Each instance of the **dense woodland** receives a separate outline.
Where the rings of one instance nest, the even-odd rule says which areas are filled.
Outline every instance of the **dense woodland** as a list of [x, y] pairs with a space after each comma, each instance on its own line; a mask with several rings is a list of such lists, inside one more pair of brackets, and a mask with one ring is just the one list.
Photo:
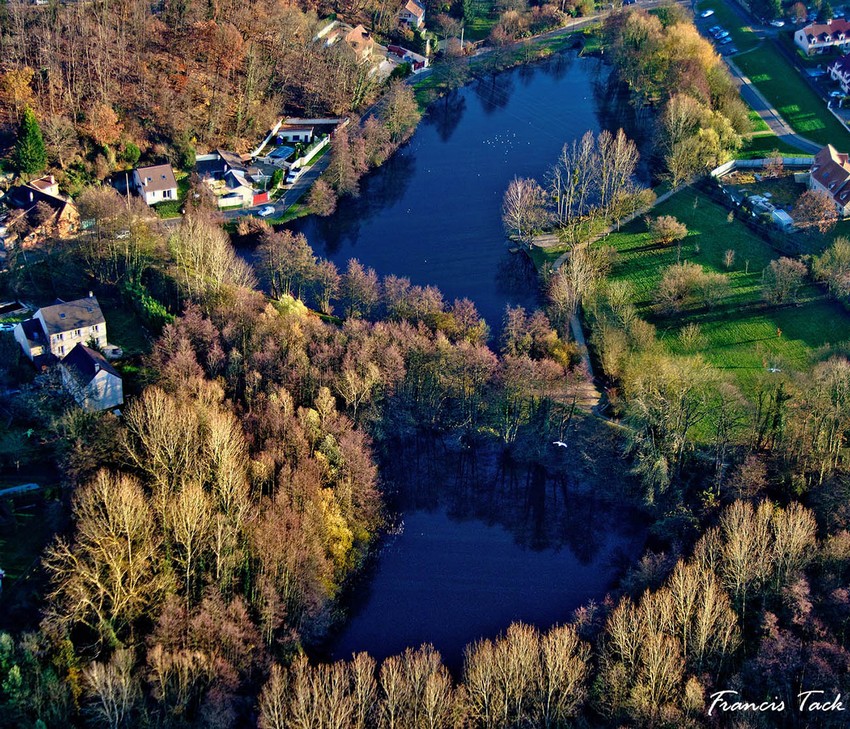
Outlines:
[[[69, 521], [43, 553], [39, 603], [9, 606], [26, 629], [0, 633], [0, 726], [355, 728], [633, 726], [702, 726], [712, 692], [732, 688], [748, 700], [797, 703], [797, 693], [809, 687], [848, 694], [850, 519], [846, 435], [850, 425], [850, 361], [836, 346], [807, 372], [765, 381], [752, 402], [698, 356], [669, 356], [623, 291], [605, 280], [613, 259], [606, 247], [576, 247], [563, 269], [543, 276], [544, 309], [508, 309], [496, 338], [468, 300], [445, 301], [437, 289], [377, 273], [353, 259], [344, 270], [316, 257], [304, 237], [248, 221], [236, 232], [257, 242], [256, 271], [239, 259], [209, 200], [199, 188], [178, 228], [166, 231], [145, 206], [129, 205], [111, 189], [91, 188], [77, 202], [93, 226], [71, 244], [48, 246], [38, 262], [19, 259], [0, 283], [4, 294], [49, 297], [75, 281], [124, 303], [157, 336], [149, 354], [133, 363], [134, 392], [122, 416], [84, 414], [63, 398], [51, 372], [1, 400], [15, 424], [45, 433], [40, 457], [54, 460], [63, 475]], [[577, 610], [571, 623], [544, 631], [516, 624], [501, 636], [471, 644], [456, 676], [427, 645], [377, 664], [366, 654], [326, 666], [305, 657], [338, 618], [339, 596], [370, 555], [387, 517], [382, 461], [399, 448], [497, 451], [508, 460], [539, 468], [551, 478], [581, 473], [599, 496], [638, 504], [652, 522], [647, 552], [605, 600]], [[287, 103], [311, 113], [355, 108], [356, 70], [331, 55], [304, 58], [315, 8], [167, 4], [161, 9], [122, 5], [4, 6], [3, 33], [7, 115], [37, 109], [56, 165], [72, 170], [82, 141], [104, 157], [127, 142], [170, 150], [252, 137]], [[642, 103], [659, 111], [659, 148], [673, 180], [686, 180], [734, 149], [746, 122], [724, 71], [672, 8], [658, 18], [637, 12], [613, 16], [607, 28], [615, 70]], [[553, 214], [577, 236], [584, 220], [622, 216], [646, 194], [632, 184], [637, 151], [624, 134], [603, 133], [566, 148], [545, 185], [519, 180], [513, 225], [520, 238]], [[336, 191], [357, 194], [357, 177], [403, 139], [416, 117], [408, 96], [394, 89], [382, 125], [337, 136], [328, 182]], [[590, 328], [592, 348], [607, 377], [613, 421], [588, 416], [577, 406], [588, 377], [567, 324], [581, 305]], [[815, 270], [837, 295], [846, 295], [846, 241], [819, 258]], [[791, 709], [780, 715], [746, 714], [738, 726], [814, 726]], [[4, 340], [0, 376], [15, 383], [26, 366], [16, 345]], [[308, 62], [339, 75], [331, 99], [304, 72]], [[547, 445], [564, 439], [576, 448], [576, 462], [553, 464]], [[671, 242], [682, 233], [669, 221], [657, 223], [657, 235]], [[820, 725], [843, 725], [841, 713], [818, 718]], [[599, 461], [621, 474], [592, 476]]]

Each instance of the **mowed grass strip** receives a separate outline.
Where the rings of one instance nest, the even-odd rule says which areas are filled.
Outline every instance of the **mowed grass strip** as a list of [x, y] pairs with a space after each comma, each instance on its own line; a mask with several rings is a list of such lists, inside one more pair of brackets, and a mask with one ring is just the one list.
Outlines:
[[799, 73], [772, 44], [764, 43], [753, 51], [734, 57], [734, 63], [750, 79], [796, 132], [817, 143], [825, 145], [830, 143], [842, 150], [850, 148], [850, 134], [826, 107], [826, 103], [812, 90]]
[[[633, 300], [641, 315], [657, 327], [658, 335], [672, 353], [685, 354], [678, 334], [687, 324], [698, 323], [701, 335], [697, 349], [714, 366], [731, 372], [745, 392], [752, 390], [768, 368], [787, 370], [806, 370], [816, 349], [850, 341], [850, 317], [840, 305], [828, 299], [819, 287], [810, 284], [803, 290], [798, 305], [770, 306], [762, 298], [762, 270], [780, 255], [738, 221], [728, 222], [728, 209], [687, 188], [654, 208], [651, 216], [672, 215], [687, 225], [689, 232], [679, 251], [676, 245], [662, 246], [654, 244], [643, 220], [636, 220], [620, 232], [612, 234], [597, 244], [613, 246], [619, 253], [611, 279], [629, 281], [633, 291]], [[716, 309], [688, 311], [672, 316], [662, 316], [655, 311], [653, 299], [664, 270], [679, 260], [697, 263], [707, 270], [723, 273], [730, 281], [730, 294]], [[725, 252], [735, 250], [734, 264], [727, 269], [724, 263]]]

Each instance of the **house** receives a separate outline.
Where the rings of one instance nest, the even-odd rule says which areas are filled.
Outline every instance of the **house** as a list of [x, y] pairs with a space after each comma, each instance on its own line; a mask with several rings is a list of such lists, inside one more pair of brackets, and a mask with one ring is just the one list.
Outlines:
[[411, 28], [420, 28], [424, 24], [425, 12], [425, 8], [415, 0], [407, 0], [401, 9], [399, 15], [399, 22]]
[[178, 196], [177, 184], [173, 169], [169, 163], [137, 168], [133, 174], [133, 185], [138, 195], [143, 198], [148, 205], [152, 205], [169, 200], [176, 200]]
[[411, 70], [416, 73], [428, 67], [429, 63], [428, 58], [403, 47], [396, 45], [388, 45], [387, 48], [389, 54], [388, 58], [394, 57], [400, 63], [406, 63], [410, 64]]
[[843, 92], [846, 94], [850, 93], [850, 55], [846, 55], [829, 64], [827, 70], [832, 80], [838, 82]]
[[91, 293], [87, 298], [66, 302], [59, 300], [53, 305], [39, 309], [32, 318], [16, 325], [14, 334], [26, 356], [38, 365], [52, 355], [60, 360], [78, 344], [94, 343], [101, 350], [109, 348], [105, 320], [97, 299]]
[[212, 153], [196, 156], [196, 171], [203, 180], [209, 182], [223, 180], [227, 172], [231, 170], [238, 170], [247, 173], [249, 158], [245, 159], [236, 153], [218, 149]]
[[815, 154], [810, 171], [809, 184], [810, 189], [820, 191], [829, 195], [833, 201], [840, 216], [847, 216], [850, 211], [850, 162], [847, 153], [839, 153], [832, 145], [828, 145]]
[[64, 386], [81, 408], [90, 412], [114, 408], [123, 404], [123, 383], [120, 375], [101, 353], [78, 342], [61, 361], [59, 365]]
[[309, 143], [313, 141], [314, 133], [314, 126], [298, 125], [283, 124], [277, 133], [277, 138], [278, 144], [289, 143], [294, 142]]
[[76, 206], [68, 199], [59, 194], [58, 184], [51, 174], [12, 188], [0, 200], [10, 212], [9, 218], [5, 221], [3, 226], [6, 230], [3, 235], [10, 244], [17, 236], [9, 235], [8, 231], [12, 230], [26, 223], [27, 232], [23, 235], [23, 247], [35, 245], [46, 237], [56, 234], [60, 239], [69, 238], [78, 231], [80, 220]]
[[362, 24], [355, 27], [344, 36], [344, 40], [353, 51], [358, 61], [366, 61], [370, 59], [374, 50], [375, 42], [370, 33], [369, 33]]
[[844, 19], [831, 19], [824, 23], [813, 23], [796, 31], [794, 35], [795, 43], [808, 55], [822, 54], [831, 48], [835, 47], [844, 52], [850, 45], [850, 22]]

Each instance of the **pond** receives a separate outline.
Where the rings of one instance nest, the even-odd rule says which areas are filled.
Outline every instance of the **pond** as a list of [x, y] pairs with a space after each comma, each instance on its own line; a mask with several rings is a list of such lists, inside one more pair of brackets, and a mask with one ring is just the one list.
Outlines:
[[525, 256], [509, 254], [501, 219], [501, 203], [505, 191], [514, 176], [544, 178], [565, 144], [589, 131], [624, 126], [631, 137], [637, 136], [627, 106], [617, 94], [611, 93], [607, 68], [598, 60], [565, 53], [538, 64], [524, 66], [478, 81], [434, 103], [412, 138], [393, 158], [362, 181], [360, 198], [343, 200], [334, 215], [324, 219], [313, 216], [293, 222], [291, 229], [304, 233], [317, 255], [331, 259], [342, 269], [352, 257], [373, 268], [381, 275], [392, 274], [409, 277], [414, 284], [438, 286], [448, 302], [464, 297], [472, 299], [493, 330], [498, 329], [507, 304], [535, 306], [536, 274]]
[[[596, 497], [597, 483], [584, 476], [578, 455], [545, 472], [500, 463], [498, 453], [472, 454], [458, 450], [420, 458], [386, 457], [381, 479], [393, 490], [389, 501], [398, 521], [371, 567], [346, 600], [347, 622], [322, 652], [326, 658], [344, 658], [363, 650], [379, 659], [425, 642], [433, 643], [454, 670], [460, 667], [464, 645], [481, 637], [494, 637], [513, 621], [523, 620], [544, 628], [569, 620], [575, 609], [590, 600], [601, 600], [621, 569], [639, 554], [645, 537], [639, 519]], [[522, 67], [476, 82], [434, 104], [409, 143], [384, 166], [362, 180], [360, 198], [342, 201], [334, 215], [326, 219], [311, 217], [297, 221], [289, 227], [305, 234], [317, 255], [332, 259], [341, 269], [352, 256], [381, 274], [408, 276], [414, 284], [438, 286], [447, 301], [463, 297], [473, 300], [494, 331], [499, 328], [506, 304], [536, 307], [537, 275], [525, 256], [509, 254], [500, 217], [502, 197], [513, 176], [543, 178], [565, 145], [588, 131], [624, 126], [629, 136], [640, 138], [626, 122], [621, 99], [611, 92], [607, 70], [598, 60], [563, 54], [541, 64]], [[610, 449], [608, 482], [619, 478], [617, 452]]]

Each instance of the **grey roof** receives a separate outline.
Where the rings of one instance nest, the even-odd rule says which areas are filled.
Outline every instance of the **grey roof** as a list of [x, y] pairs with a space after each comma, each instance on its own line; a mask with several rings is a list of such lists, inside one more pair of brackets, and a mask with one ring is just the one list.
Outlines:
[[46, 344], [41, 323], [36, 319], [27, 319], [29, 320], [22, 321], [20, 325], [27, 340], [35, 344]]
[[92, 296], [87, 298], [69, 302], [63, 302], [39, 309], [43, 319], [48, 336], [80, 328], [106, 323], [96, 297]]
[[62, 359], [62, 363], [82, 386], [87, 386], [101, 369], [120, 379], [120, 375], [110, 363], [99, 352], [79, 343]]
[[161, 191], [177, 188], [177, 182], [172, 168], [170, 164], [162, 164], [151, 166], [138, 168], [136, 171], [140, 178], [143, 188], [145, 192]]

